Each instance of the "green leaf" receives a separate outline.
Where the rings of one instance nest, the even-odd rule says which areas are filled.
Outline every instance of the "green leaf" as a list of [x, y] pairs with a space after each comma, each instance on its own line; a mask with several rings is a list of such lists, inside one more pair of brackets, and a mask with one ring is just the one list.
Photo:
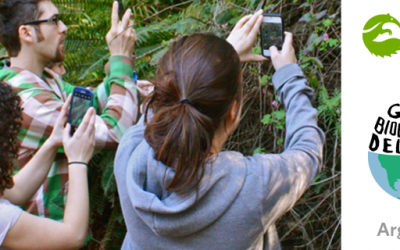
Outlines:
[[229, 20], [229, 22], [233, 19], [229, 11], [227, 10], [226, 10], [216, 17], [216, 19], [217, 23], [222, 24], [227, 23]]
[[271, 119], [271, 115], [270, 114], [266, 114], [261, 121], [264, 125], [266, 125], [271, 123], [274, 121]]
[[268, 78], [269, 80], [269, 75], [263, 75], [260, 81], [260, 84], [263, 86], [265, 86], [267, 82]]
[[322, 172], [318, 174], [317, 175], [313, 180], [312, 183], [315, 183], [321, 180], [326, 178], [327, 177], [325, 172]]
[[284, 129], [284, 125], [286, 124], [282, 123], [284, 124], [280, 123], [278, 123], [274, 126], [278, 129]]
[[253, 53], [256, 54], [261, 54], [261, 48], [258, 44], [257, 46], [253, 47]]
[[258, 75], [259, 74], [257, 70], [256, 69], [251, 67], [250, 65], [249, 68], [254, 74]]
[[255, 154], [261, 154], [265, 152], [265, 148], [261, 148], [260, 147], [256, 148], [253, 152], [253, 156]]
[[249, 7], [250, 9], [254, 7], [254, 6], [258, 0], [252, 0]]
[[314, 17], [314, 16], [309, 13], [306, 13], [306, 14], [302, 16], [299, 20], [299, 22], [303, 21], [308, 23], [312, 21], [313, 21]]
[[235, 18], [231, 18], [229, 21], [229, 25], [230, 23], [232, 25], [237, 23], [241, 18], [242, 17], [233, 17]]
[[317, 88], [318, 86], [318, 79], [315, 77], [314, 77], [310, 79], [310, 84], [313, 88]]
[[339, 40], [338, 39], [334, 39], [330, 38], [325, 42], [330, 46], [328, 47], [333, 47], [337, 45], [339, 42]]
[[318, 58], [314, 57], [309, 57], [307, 58], [301, 62], [303, 63], [307, 63], [311, 62], [315, 64], [318, 68], [322, 69], [323, 68], [323, 64], [322, 63]]
[[325, 19], [324, 21], [323, 19], [321, 23], [326, 27], [328, 27], [332, 25], [332, 20], [330, 19]]
[[278, 111], [274, 111], [273, 114], [274, 118], [276, 118], [278, 120], [285, 118], [286, 114], [287, 113], [283, 110], [276, 110]]
[[327, 12], [327, 10], [324, 10], [320, 12], [316, 15], [316, 20], [318, 20], [322, 18]]
[[314, 32], [314, 33], [311, 34], [308, 39], [307, 44], [308, 45], [304, 52], [307, 53], [313, 51], [314, 47], [320, 43], [322, 40], [323, 42], [323, 36], [318, 36], [318, 34]]

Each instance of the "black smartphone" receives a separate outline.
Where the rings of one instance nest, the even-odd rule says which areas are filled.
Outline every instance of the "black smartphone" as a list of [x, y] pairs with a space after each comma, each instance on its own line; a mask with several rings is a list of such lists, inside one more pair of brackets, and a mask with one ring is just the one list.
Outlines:
[[260, 30], [261, 38], [261, 44], [262, 52], [263, 56], [267, 57], [271, 57], [271, 54], [269, 48], [274, 45], [281, 52], [284, 39], [284, 28], [283, 17], [281, 14], [267, 13], [263, 13], [263, 19]]
[[125, 9], [121, 0], [116, 1], [118, 2], [118, 11], [119, 19], [122, 20], [122, 18], [125, 12]]
[[71, 129], [70, 133], [72, 137], [79, 125], [82, 121], [85, 114], [88, 109], [93, 106], [93, 94], [91, 90], [81, 87], [75, 87], [72, 94], [72, 99], [70, 105], [68, 119], [68, 123], [72, 124], [71, 125]]

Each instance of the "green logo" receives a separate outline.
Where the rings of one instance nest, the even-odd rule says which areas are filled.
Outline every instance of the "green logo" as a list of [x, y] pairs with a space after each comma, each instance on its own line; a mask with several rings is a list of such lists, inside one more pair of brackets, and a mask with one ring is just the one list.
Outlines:
[[393, 17], [389, 14], [385, 15], [384, 14], [380, 15], [377, 15], [371, 18], [365, 25], [363, 29], [363, 40], [365, 45], [369, 51], [373, 54], [377, 56], [381, 56], [382, 58], [385, 56], [391, 57], [392, 54], [397, 54], [396, 51], [400, 50], [400, 39], [395, 38], [391, 38], [384, 41], [379, 41], [381, 42], [374, 41], [380, 34], [389, 33], [390, 37], [392, 35], [392, 31], [389, 29], [383, 29], [383, 25], [387, 23], [395, 23], [400, 29], [400, 23]]

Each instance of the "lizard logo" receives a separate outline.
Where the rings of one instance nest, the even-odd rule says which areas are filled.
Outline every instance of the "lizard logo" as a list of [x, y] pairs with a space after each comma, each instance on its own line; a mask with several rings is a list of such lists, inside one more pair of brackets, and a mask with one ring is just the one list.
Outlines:
[[383, 29], [383, 25], [389, 23], [395, 23], [400, 29], [400, 23], [393, 17], [388, 14], [383, 14], [381, 15], [377, 15], [371, 18], [365, 25], [363, 29], [363, 41], [368, 50], [373, 54], [377, 56], [381, 56], [382, 58], [385, 56], [391, 57], [392, 54], [397, 54], [396, 51], [400, 50], [400, 39], [395, 38], [391, 38], [384, 41], [373, 41], [381, 34], [387, 33], [391, 36], [393, 31], [389, 29]]

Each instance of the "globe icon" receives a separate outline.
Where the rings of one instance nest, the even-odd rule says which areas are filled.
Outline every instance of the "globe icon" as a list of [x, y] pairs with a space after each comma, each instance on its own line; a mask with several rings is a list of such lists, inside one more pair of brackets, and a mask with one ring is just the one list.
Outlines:
[[392, 155], [375, 153], [370, 151], [368, 153], [368, 159], [371, 172], [375, 180], [382, 189], [395, 198], [400, 199], [400, 155]]

